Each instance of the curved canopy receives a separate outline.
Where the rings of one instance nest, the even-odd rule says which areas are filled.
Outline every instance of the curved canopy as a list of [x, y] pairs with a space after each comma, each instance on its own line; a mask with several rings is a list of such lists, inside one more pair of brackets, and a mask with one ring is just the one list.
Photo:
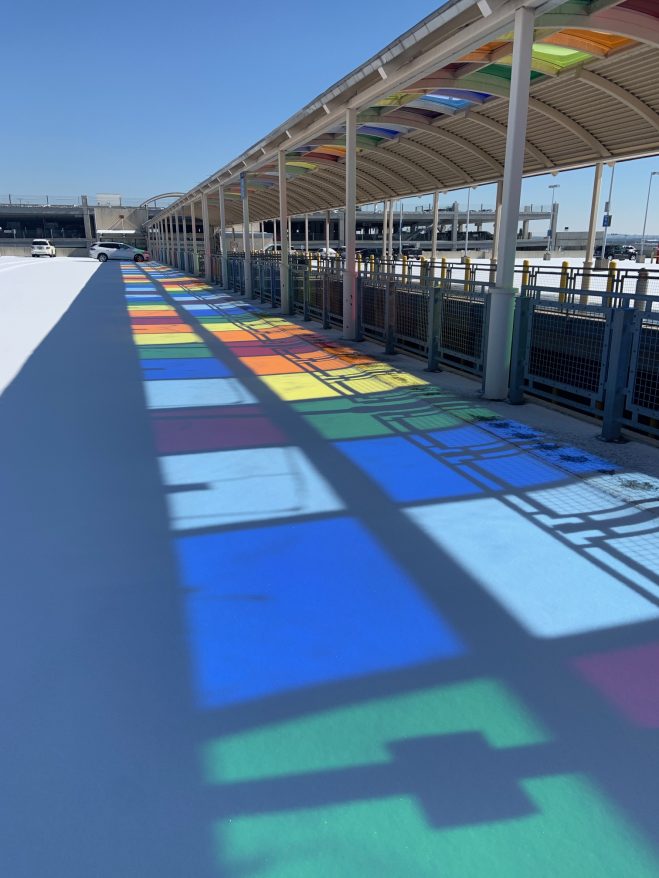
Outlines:
[[217, 216], [218, 184], [224, 186], [227, 223], [241, 223], [240, 173], [246, 174], [251, 221], [268, 219], [279, 215], [277, 153], [286, 150], [289, 213], [295, 214], [340, 207], [344, 204], [345, 111], [349, 106], [358, 108], [357, 198], [360, 203], [439, 190], [448, 190], [495, 181], [503, 176], [512, 56], [512, 23], [516, 7], [535, 5], [536, 18], [524, 172], [528, 175], [659, 152], [659, 4], [653, 0], [531, 0], [452, 0], [314, 101], [241, 156], [182, 197], [165, 214], [208, 193], [212, 219]]

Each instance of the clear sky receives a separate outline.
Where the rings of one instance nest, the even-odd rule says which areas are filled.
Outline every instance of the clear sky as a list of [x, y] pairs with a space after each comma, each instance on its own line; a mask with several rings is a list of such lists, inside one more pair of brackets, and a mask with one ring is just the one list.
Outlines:
[[[0, 196], [73, 195], [112, 192], [141, 197], [175, 189], [185, 191], [258, 140], [318, 94], [441, 4], [436, 0], [408, 0], [404, 3], [341, 0], [315, 7], [311, 16], [299, 2], [216, 0], [161, 0], [157, 3], [115, 1], [110, 4], [65, 0], [34, 0], [30, 3], [6, 2], [0, 20], [0, 53], [4, 74], [0, 115], [4, 124], [0, 170]], [[589, 211], [592, 169], [525, 181], [522, 204], [550, 202], [549, 183], [559, 183], [560, 227], [585, 228]], [[617, 166], [613, 200], [614, 232], [640, 232], [650, 170], [659, 170], [659, 158]], [[648, 220], [648, 229], [659, 234], [659, 177]], [[471, 196], [475, 203], [493, 204], [492, 187], [483, 187]], [[456, 200], [466, 202], [466, 193], [455, 193]]]

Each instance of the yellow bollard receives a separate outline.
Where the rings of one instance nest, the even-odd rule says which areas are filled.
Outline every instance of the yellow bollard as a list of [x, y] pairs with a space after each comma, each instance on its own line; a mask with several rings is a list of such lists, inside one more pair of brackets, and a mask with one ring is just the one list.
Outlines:
[[401, 276], [403, 281], [407, 275], [408, 269], [408, 258], [405, 254], [402, 257], [402, 263]]
[[523, 260], [523, 266], [521, 284], [522, 288], [528, 286], [529, 280], [529, 271], [530, 263], [528, 259]]
[[469, 289], [469, 285], [471, 270], [471, 260], [468, 256], [464, 258], [464, 268], [465, 272], [464, 281], [464, 290], [466, 293]]
[[[616, 277], [617, 275], [617, 262], [613, 259], [609, 264], [606, 288], [607, 293], [610, 293], [614, 291]], [[612, 307], [612, 298], [608, 298], [606, 302], [606, 307]]]
[[[647, 269], [641, 268], [638, 273], [635, 291], [637, 296], [647, 296], [649, 277], [649, 273]], [[644, 299], [638, 298], [634, 298], [634, 308], [638, 310], [646, 310], [646, 303]]]
[[369, 271], [371, 276], [374, 276], [375, 272], [375, 257], [373, 253], [371, 253], [369, 257]]
[[440, 278], [443, 282], [446, 278], [447, 268], [447, 261], [445, 257], [441, 257], [441, 261]]
[[361, 254], [358, 253], [356, 256], [356, 268], [358, 276], [361, 272], [362, 268], [362, 263]]
[[423, 281], [426, 277], [428, 272], [428, 268], [427, 261], [424, 256], [420, 256], [420, 280]]
[[[566, 261], [562, 261], [562, 268], [560, 278], [560, 286], [561, 290], [565, 290], [568, 285], [568, 279], [569, 263]], [[567, 298], [566, 292], [560, 292], [559, 295], [559, 302], [565, 302]]]

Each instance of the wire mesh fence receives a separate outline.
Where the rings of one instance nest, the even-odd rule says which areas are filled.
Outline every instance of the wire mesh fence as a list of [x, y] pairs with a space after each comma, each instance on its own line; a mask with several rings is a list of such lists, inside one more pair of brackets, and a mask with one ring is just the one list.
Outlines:
[[[659, 437], [659, 298], [649, 293], [643, 268], [616, 274], [607, 271], [603, 289], [581, 287], [582, 272], [574, 272], [566, 278], [565, 270], [552, 276], [560, 285], [530, 283], [538, 274], [524, 273], [521, 295], [517, 296], [511, 371], [511, 401], [520, 402], [526, 393], [600, 418], [604, 438], [617, 438], [625, 425]], [[356, 277], [361, 332], [383, 343], [389, 352], [400, 350], [427, 357], [429, 369], [447, 367], [479, 376], [484, 374], [492, 284], [490, 272], [484, 274], [466, 262], [435, 275], [427, 265], [421, 273], [382, 270], [392, 267], [372, 260]], [[292, 309], [308, 319], [321, 320], [324, 326], [343, 325], [343, 290], [344, 270], [336, 259], [297, 260], [290, 262], [288, 279]], [[251, 257], [252, 295], [275, 308], [281, 302], [280, 258], [261, 254]], [[245, 294], [245, 255], [229, 254], [225, 285], [241, 296]], [[221, 269], [221, 259], [213, 255], [213, 278]], [[203, 274], [203, 254], [199, 255], [199, 271]], [[630, 293], [625, 288], [632, 282], [635, 289]]]
[[602, 437], [611, 440], [619, 438], [623, 427], [631, 427], [659, 437], [659, 315], [652, 297], [626, 294], [590, 293], [585, 301], [581, 291], [560, 290], [560, 301], [547, 297], [555, 290], [529, 286], [517, 300], [516, 306], [511, 375], [511, 400], [520, 403], [525, 392], [592, 415], [602, 420]]
[[427, 350], [428, 330], [428, 305], [431, 288], [425, 287], [412, 288], [411, 285], [395, 284], [393, 297], [395, 310], [394, 325], [394, 332], [395, 346], [418, 353], [425, 354]]
[[437, 346], [438, 360], [445, 365], [473, 373], [481, 373], [484, 367], [483, 354], [487, 318], [486, 297], [484, 292], [464, 292], [448, 289], [441, 290], [440, 309], [441, 318]]
[[361, 323], [364, 333], [372, 337], [380, 339], [384, 337], [386, 325], [385, 316], [387, 291], [391, 282], [388, 278], [380, 276], [368, 277], [361, 278]]
[[659, 436], [659, 316], [651, 313], [636, 313], [626, 402], [625, 415], [632, 425], [655, 436]]
[[[523, 376], [519, 376], [525, 391], [556, 402], [562, 400], [571, 406], [592, 413], [602, 412], [612, 313], [603, 296], [593, 297], [600, 300], [582, 304], [572, 293], [564, 292], [564, 301], [555, 301], [548, 297], [548, 290], [540, 287], [529, 287], [524, 290], [525, 307], [528, 312], [524, 329], [524, 338], [519, 340], [522, 347]], [[518, 323], [523, 319], [520, 304], [517, 316]]]

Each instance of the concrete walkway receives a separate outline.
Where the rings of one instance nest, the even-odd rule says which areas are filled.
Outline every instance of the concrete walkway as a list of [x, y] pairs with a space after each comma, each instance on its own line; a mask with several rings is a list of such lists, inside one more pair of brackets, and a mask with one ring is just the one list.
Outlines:
[[[659, 876], [659, 551], [657, 454], [653, 447], [596, 445], [594, 427], [535, 407], [484, 406], [464, 379], [427, 373], [410, 358], [380, 356], [373, 345], [346, 346], [335, 333], [258, 308], [160, 265], [102, 265], [0, 398], [2, 608], [2, 779], [4, 808], [0, 866], [10, 878], [371, 878], [500, 878]], [[569, 429], [587, 442], [565, 442]]]

